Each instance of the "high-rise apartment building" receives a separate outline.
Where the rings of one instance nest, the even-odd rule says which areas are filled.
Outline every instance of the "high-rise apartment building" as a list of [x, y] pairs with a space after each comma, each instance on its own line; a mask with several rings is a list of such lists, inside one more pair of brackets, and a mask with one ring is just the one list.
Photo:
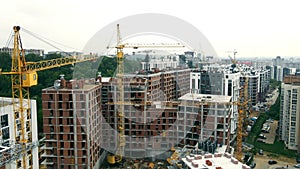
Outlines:
[[284, 141], [285, 144], [288, 149], [296, 150], [300, 153], [300, 76], [286, 76], [281, 86], [281, 93], [280, 114], [279, 131], [280, 139]]
[[67, 81], [63, 78], [55, 82], [54, 86], [42, 90], [42, 95], [43, 117], [45, 140], [47, 152], [46, 151], [47, 163], [47, 168], [64, 169], [62, 168], [87, 169], [99, 168], [106, 155], [105, 151], [101, 148], [102, 130], [101, 99], [101, 84], [96, 84], [95, 80], [73, 80]]

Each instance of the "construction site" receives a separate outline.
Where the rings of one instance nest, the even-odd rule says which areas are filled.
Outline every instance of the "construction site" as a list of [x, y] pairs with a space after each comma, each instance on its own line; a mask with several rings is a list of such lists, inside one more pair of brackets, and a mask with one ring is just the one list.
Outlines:
[[[237, 52], [233, 52], [229, 66], [222, 68], [213, 66], [207, 60], [203, 60], [202, 69], [189, 67], [179, 64], [179, 57], [173, 57], [174, 67], [168, 65], [164, 67], [164, 59], [159, 69], [154, 65], [148, 57], [143, 63], [145, 68], [134, 74], [124, 74], [124, 48], [181, 48], [185, 46], [179, 43], [171, 44], [133, 44], [123, 43], [120, 34], [120, 28], [117, 24], [117, 43], [115, 47], [117, 63], [116, 73], [115, 77], [104, 77], [99, 73], [97, 77], [88, 79], [66, 79], [63, 75], [53, 82], [53, 86], [42, 89], [43, 138], [38, 141], [37, 122], [37, 113], [35, 100], [30, 100], [29, 88], [38, 84], [37, 72], [53, 68], [97, 59], [96, 55], [89, 55], [78, 57], [72, 56], [38, 62], [26, 62], [25, 54], [22, 45], [19, 32], [21, 28], [14, 26], [14, 47], [12, 53], [12, 67], [10, 72], [0, 72], [0, 75], [10, 75], [12, 83], [12, 98], [0, 98], [1, 124], [0, 168], [33, 169], [39, 168], [68, 169], [120, 168], [133, 169], [153, 168], [170, 169], [231, 169], [235, 168], [250, 169], [251, 167], [245, 164], [245, 152], [243, 152], [243, 137], [247, 136], [245, 118], [252, 111], [252, 105], [258, 104], [258, 95], [266, 95], [258, 92], [259, 83], [268, 82], [267, 71], [263, 70], [257, 73], [249, 68], [238, 65], [235, 56]], [[267, 77], [259, 82], [257, 77], [259, 73]]]

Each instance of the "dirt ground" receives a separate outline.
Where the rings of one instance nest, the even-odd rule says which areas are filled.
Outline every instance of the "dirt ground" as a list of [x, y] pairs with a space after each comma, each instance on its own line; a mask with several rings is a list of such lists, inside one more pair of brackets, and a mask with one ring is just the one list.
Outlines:
[[[254, 161], [256, 164], [256, 165], [255, 169], [280, 169], [287, 168], [288, 165], [288, 169], [295, 169], [295, 167], [293, 167], [296, 163], [295, 158], [288, 158], [283, 156], [273, 157], [268, 156], [268, 153], [263, 154], [265, 155], [257, 155], [254, 157]], [[274, 160], [278, 162], [277, 164], [269, 165], [268, 162], [270, 160]]]

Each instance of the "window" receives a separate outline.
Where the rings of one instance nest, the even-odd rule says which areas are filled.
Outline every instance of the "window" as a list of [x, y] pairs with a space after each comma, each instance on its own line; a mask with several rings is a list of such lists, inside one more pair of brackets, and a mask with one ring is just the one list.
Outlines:
[[53, 117], [53, 110], [50, 110], [50, 115], [48, 116]]
[[8, 126], [8, 114], [4, 114], [6, 115], [2, 115], [1, 118], [1, 127], [5, 127]]
[[58, 106], [61, 110], [62, 106], [62, 102], [59, 102]]
[[72, 94], [69, 94], [69, 101], [72, 101]]
[[49, 98], [52, 102], [53, 100], [53, 94], [49, 94]]
[[51, 106], [51, 102], [48, 102], [48, 107], [50, 110]]
[[63, 148], [64, 148], [64, 142], [60, 142], [60, 147]]
[[59, 101], [62, 101], [62, 94], [59, 94]]
[[50, 117], [48, 120], [48, 124], [52, 124], [52, 119]]

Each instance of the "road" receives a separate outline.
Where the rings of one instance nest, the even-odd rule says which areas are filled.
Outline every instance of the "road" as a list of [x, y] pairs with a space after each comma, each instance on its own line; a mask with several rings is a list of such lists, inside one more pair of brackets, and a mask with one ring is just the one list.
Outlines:
[[[295, 169], [295, 167], [293, 167], [296, 163], [295, 159], [293, 158], [287, 158], [282, 156], [276, 157], [269, 157], [267, 152], [263, 155], [256, 155], [255, 154], [254, 161], [256, 164], [256, 165], [255, 169], [279, 169], [286, 168], [288, 165], [288, 169]], [[268, 162], [270, 160], [274, 160], [278, 162], [278, 163], [273, 165], [269, 165]]]

